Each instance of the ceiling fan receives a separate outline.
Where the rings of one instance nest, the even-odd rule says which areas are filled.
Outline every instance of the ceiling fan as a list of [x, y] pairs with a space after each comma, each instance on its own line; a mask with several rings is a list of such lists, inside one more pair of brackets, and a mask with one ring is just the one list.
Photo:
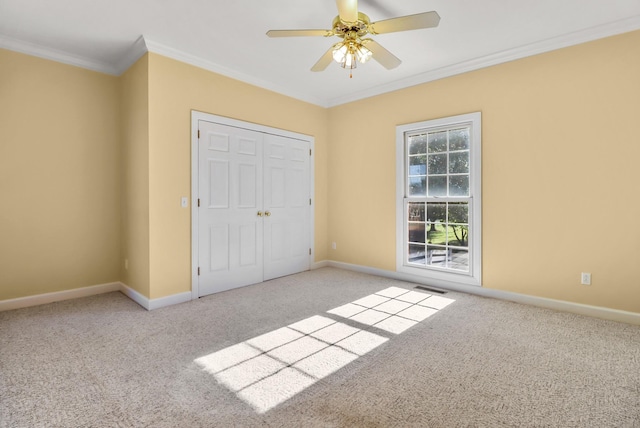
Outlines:
[[337, 36], [343, 40], [335, 44], [323, 55], [310, 70], [315, 72], [324, 71], [333, 59], [342, 67], [351, 70], [356, 67], [358, 62], [363, 63], [372, 58], [388, 69], [393, 69], [401, 64], [401, 60], [371, 38], [363, 38], [368, 34], [375, 35], [403, 31], [435, 27], [439, 24], [440, 16], [434, 11], [388, 19], [372, 23], [367, 15], [358, 11], [357, 0], [335, 0], [339, 15], [334, 19], [330, 30], [316, 29], [290, 30], [271, 30], [266, 33], [268, 37], [293, 37], [316, 36], [328, 37]]

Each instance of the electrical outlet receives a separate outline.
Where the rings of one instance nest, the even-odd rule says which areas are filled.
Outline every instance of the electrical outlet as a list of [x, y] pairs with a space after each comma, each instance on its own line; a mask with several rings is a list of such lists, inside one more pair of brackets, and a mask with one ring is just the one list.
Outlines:
[[332, 249], [335, 250], [337, 249], [337, 245], [336, 242], [332, 242]]
[[585, 272], [581, 273], [581, 284], [586, 285], [591, 285], [591, 274], [589, 273], [583, 273]]
[[188, 197], [182, 197], [181, 200], [181, 207], [185, 208], [188, 207]]

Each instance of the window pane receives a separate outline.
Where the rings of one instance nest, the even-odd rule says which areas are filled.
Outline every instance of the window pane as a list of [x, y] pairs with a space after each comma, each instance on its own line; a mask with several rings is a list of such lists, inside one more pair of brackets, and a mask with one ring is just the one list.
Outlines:
[[426, 135], [415, 136], [409, 137], [409, 154], [411, 155], [425, 153], [427, 152], [427, 144]]
[[469, 224], [468, 209], [468, 202], [462, 202], [458, 203], [448, 203], [448, 223]]
[[409, 244], [408, 249], [409, 249], [408, 258], [408, 263], [420, 264], [425, 265], [425, 246], [416, 244]]
[[449, 184], [449, 196], [469, 196], [469, 175], [464, 175], [462, 176], [451, 176]]
[[426, 224], [428, 228], [427, 235], [427, 243], [432, 244], [445, 245], [447, 238], [446, 229], [445, 225], [441, 224], [431, 223]]
[[449, 151], [461, 150], [465, 150], [469, 149], [469, 128], [462, 128], [449, 131]]
[[467, 225], [449, 225], [448, 230], [448, 245], [452, 246], [461, 247], [468, 247], [468, 241], [469, 229]]
[[408, 203], [408, 209], [409, 221], [420, 221], [425, 222], [425, 203]]
[[409, 159], [409, 175], [427, 175], [426, 164], [426, 155], [421, 155], [419, 156], [411, 156]]
[[449, 174], [469, 173], [469, 151], [453, 153], [449, 154]]
[[427, 220], [430, 222], [437, 222], [444, 223], [446, 220], [446, 203], [427, 203]]
[[468, 272], [469, 270], [469, 252], [466, 250], [453, 249], [451, 253], [451, 259], [449, 263], [449, 268], [456, 270]]
[[430, 177], [428, 186], [429, 190], [428, 192], [429, 196], [447, 196], [447, 176], [442, 177], [436, 176], [434, 177]]
[[409, 241], [413, 243], [425, 243], [425, 223], [409, 223]]
[[428, 175], [434, 175], [447, 174], [447, 153], [443, 154], [429, 155], [428, 157]]
[[427, 245], [426, 263], [427, 265], [443, 267], [446, 267], [448, 258], [449, 251], [444, 247]]
[[445, 152], [447, 149], [447, 134], [445, 130], [441, 132], [431, 133], [428, 134], [428, 143], [429, 153]]
[[409, 177], [409, 196], [425, 196], [426, 192], [426, 176]]

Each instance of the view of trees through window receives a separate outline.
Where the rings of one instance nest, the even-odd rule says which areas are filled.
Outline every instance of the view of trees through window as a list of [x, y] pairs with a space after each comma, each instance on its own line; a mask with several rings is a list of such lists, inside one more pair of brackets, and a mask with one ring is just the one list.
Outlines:
[[458, 271], [469, 271], [469, 244], [470, 132], [469, 127], [458, 127], [451, 129], [441, 129], [430, 132], [415, 133], [407, 136], [407, 190], [408, 264], [419, 265], [450, 269]]

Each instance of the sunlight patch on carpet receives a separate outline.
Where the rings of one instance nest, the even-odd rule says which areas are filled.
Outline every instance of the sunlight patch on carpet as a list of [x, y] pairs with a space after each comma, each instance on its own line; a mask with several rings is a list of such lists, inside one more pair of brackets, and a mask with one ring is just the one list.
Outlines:
[[378, 333], [400, 334], [454, 302], [452, 299], [404, 289], [397, 287], [390, 287], [328, 311], [328, 314], [347, 319], [352, 324], [358, 324], [361, 329], [324, 316], [316, 315], [199, 358], [194, 361], [219, 382], [248, 404], [258, 413], [264, 413], [296, 395], [320, 380], [332, 374], [386, 342], [390, 339]]
[[391, 287], [328, 311], [328, 313], [352, 320], [393, 334], [399, 334], [431, 316], [455, 301], [455, 300], [440, 296], [435, 296], [427, 293], [412, 291], [397, 287]]

